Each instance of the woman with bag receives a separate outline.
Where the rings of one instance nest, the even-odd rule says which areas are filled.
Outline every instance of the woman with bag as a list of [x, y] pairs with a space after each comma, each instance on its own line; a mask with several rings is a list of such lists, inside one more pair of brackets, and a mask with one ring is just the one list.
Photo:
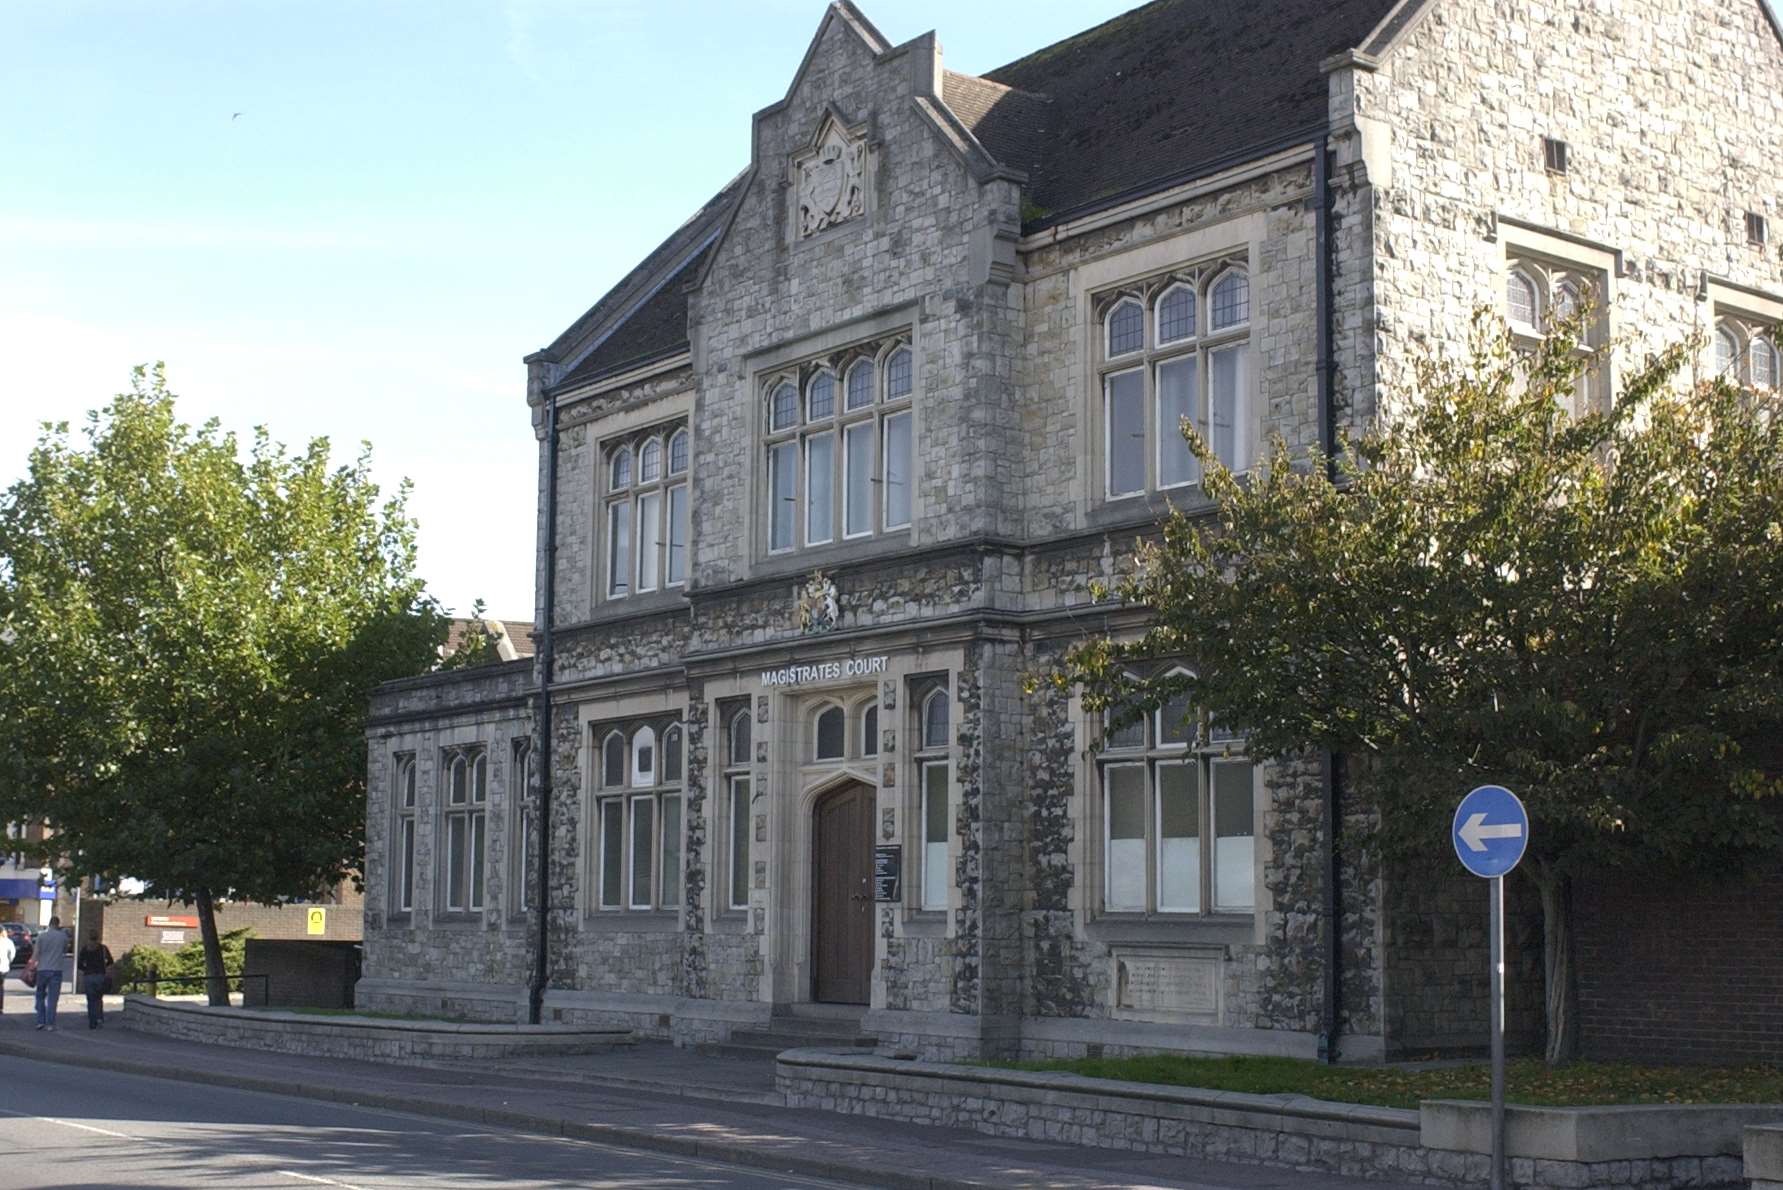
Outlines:
[[86, 994], [89, 1029], [101, 1028], [104, 1023], [104, 1009], [103, 998], [110, 981], [109, 970], [113, 964], [112, 952], [100, 942], [98, 930], [91, 930], [77, 957], [77, 973], [82, 991]]

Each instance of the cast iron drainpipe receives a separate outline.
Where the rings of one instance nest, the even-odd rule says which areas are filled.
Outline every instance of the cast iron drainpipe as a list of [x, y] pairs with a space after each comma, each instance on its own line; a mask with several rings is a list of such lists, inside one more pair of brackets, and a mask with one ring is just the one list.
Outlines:
[[[1326, 929], [1318, 1058], [1329, 1064], [1337, 1061], [1343, 946], [1342, 905], [1339, 882], [1339, 833], [1342, 826], [1340, 756], [1327, 749], [1322, 763], [1323, 913]], [[1315, 146], [1313, 182], [1316, 226], [1317, 374], [1321, 444], [1329, 477], [1334, 480], [1337, 472], [1333, 332], [1334, 303], [1330, 227], [1332, 196], [1329, 173], [1328, 136], [1320, 135]]]
[[541, 612], [543, 622], [539, 640], [539, 684], [537, 730], [541, 755], [533, 767], [540, 784], [536, 822], [539, 874], [536, 892], [537, 934], [534, 969], [529, 990], [529, 1022], [534, 1025], [542, 1024], [542, 1008], [548, 977], [549, 829], [551, 806], [551, 748], [552, 684], [554, 673], [554, 613], [556, 538], [558, 427], [556, 395], [547, 398], [547, 463], [544, 591]]

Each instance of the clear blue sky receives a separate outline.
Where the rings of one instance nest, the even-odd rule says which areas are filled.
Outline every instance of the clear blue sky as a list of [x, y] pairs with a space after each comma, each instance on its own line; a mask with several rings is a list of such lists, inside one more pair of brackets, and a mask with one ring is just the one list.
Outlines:
[[[482, 596], [495, 616], [531, 617], [536, 451], [524, 399], [522, 356], [548, 342], [746, 162], [751, 112], [780, 98], [825, 9], [821, 0], [721, 3], [570, 0], [355, 2], [340, 0], [10, 0], [0, 18], [0, 487], [21, 476], [38, 421], [78, 418], [127, 386], [132, 364], [162, 359], [190, 421], [217, 414], [232, 429], [263, 423], [287, 443], [326, 434], [343, 457], [370, 439], [381, 479], [412, 478], [424, 576], [443, 601], [462, 610]], [[1034, 0], [971, 4], [867, 0], [863, 7], [894, 43], [937, 27], [951, 67], [983, 71], [1130, 7], [1134, 0]]]
[[[824, 10], [821, 0], [714, 3], [632, 0], [8, 0], [0, 23], [0, 486], [19, 477], [39, 420], [76, 419], [126, 385], [132, 364], [163, 359], [190, 420], [216, 415], [237, 430], [262, 422], [287, 443], [327, 434], [345, 456], [370, 439], [381, 479], [413, 478], [424, 574], [443, 601], [462, 610], [480, 595], [497, 616], [531, 616], [536, 451], [525, 406], [521, 356], [549, 341], [746, 162], [750, 114], [781, 96]], [[935, 27], [953, 68], [981, 72], [1131, 7], [1135, 0], [862, 0], [864, 9], [894, 43]]]

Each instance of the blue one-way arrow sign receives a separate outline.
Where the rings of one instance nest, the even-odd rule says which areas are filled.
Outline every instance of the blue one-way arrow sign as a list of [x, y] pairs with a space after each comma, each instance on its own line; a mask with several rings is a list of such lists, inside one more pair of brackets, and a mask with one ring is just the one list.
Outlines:
[[1475, 789], [1462, 800], [1455, 813], [1452, 829], [1452, 838], [1456, 853], [1467, 870], [1479, 877], [1502, 877], [1514, 868], [1523, 856], [1528, 842], [1529, 822], [1526, 810], [1515, 795], [1501, 786], [1487, 785]]

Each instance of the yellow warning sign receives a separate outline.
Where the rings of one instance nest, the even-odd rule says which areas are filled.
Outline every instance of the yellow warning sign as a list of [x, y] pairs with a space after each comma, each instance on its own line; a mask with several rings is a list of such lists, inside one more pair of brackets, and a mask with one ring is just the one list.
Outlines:
[[318, 936], [326, 934], [326, 909], [318, 907], [313, 907], [308, 910], [307, 917], [307, 935]]

